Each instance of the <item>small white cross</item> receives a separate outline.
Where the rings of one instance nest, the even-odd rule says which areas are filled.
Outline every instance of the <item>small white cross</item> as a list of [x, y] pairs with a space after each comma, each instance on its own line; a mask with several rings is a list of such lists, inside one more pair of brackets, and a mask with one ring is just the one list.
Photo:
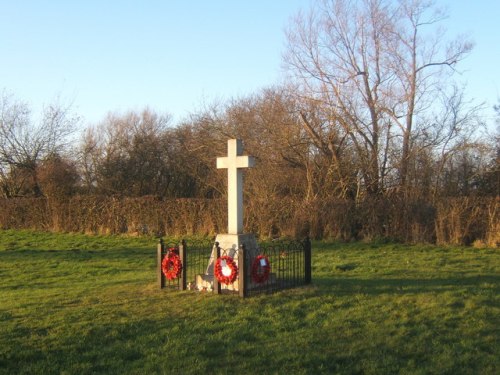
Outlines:
[[231, 139], [228, 142], [228, 157], [217, 157], [217, 169], [228, 168], [228, 234], [243, 234], [243, 173], [242, 168], [254, 167], [255, 161], [252, 156], [242, 156], [243, 150], [243, 145], [241, 140]]

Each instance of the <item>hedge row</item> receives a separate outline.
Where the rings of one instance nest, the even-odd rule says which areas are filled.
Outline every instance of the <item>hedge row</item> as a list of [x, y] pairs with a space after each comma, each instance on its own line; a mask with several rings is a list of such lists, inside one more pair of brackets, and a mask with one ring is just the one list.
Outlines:
[[[282, 236], [301, 237], [307, 235], [317, 238], [329, 238], [343, 240], [359, 240], [390, 239], [410, 243], [431, 243], [461, 245], [468, 245], [474, 242], [494, 247], [500, 246], [500, 198], [481, 198], [466, 197], [445, 199], [433, 204], [427, 202], [398, 199], [380, 199], [358, 202], [334, 199], [310, 201], [306, 202], [292, 199], [273, 199], [262, 201], [247, 199], [245, 206], [245, 229], [266, 238]], [[64, 201], [53, 201], [42, 198], [24, 198], [4, 199], [0, 201], [0, 229], [32, 229], [54, 231], [96, 233], [101, 234], [147, 234], [180, 236], [193, 234], [210, 235], [226, 232], [227, 208], [225, 200], [210, 199], [183, 199], [167, 200], [156, 197], [126, 198], [86, 196], [77, 196]]]

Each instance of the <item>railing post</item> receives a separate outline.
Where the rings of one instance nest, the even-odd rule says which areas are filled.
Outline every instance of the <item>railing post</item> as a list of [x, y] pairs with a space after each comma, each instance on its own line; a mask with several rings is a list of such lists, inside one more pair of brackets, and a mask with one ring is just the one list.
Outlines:
[[186, 290], [187, 282], [187, 271], [188, 267], [187, 262], [187, 247], [186, 242], [183, 238], [179, 246], [179, 255], [181, 260], [182, 266], [181, 278], [179, 288], [181, 290]]
[[304, 278], [305, 284], [310, 284], [311, 282], [312, 277], [311, 264], [311, 241], [309, 237], [305, 237], [307, 238], [304, 241]]
[[164, 246], [164, 243], [162, 238], [160, 238], [160, 239], [157, 246], [157, 282], [160, 289], [161, 289], [165, 287], [165, 277], [163, 276], [162, 269], [162, 258]]
[[244, 245], [243, 243], [240, 247], [238, 255], [238, 269], [239, 273], [238, 278], [238, 287], [239, 295], [241, 298], [245, 298], [247, 294], [246, 286], [247, 287], [245, 280], [246, 276], [246, 250]]
[[215, 242], [215, 257], [213, 265], [213, 272], [214, 292], [217, 294], [221, 294], [221, 286], [215, 274], [215, 265], [220, 256], [221, 252], [220, 245], [219, 247], [219, 242]]

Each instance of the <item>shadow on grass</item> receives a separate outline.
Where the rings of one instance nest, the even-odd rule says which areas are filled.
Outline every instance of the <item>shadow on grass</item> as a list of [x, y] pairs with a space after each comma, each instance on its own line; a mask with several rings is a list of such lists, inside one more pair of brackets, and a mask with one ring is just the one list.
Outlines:
[[[87, 328], [85, 332], [64, 334], [60, 334], [52, 346], [44, 346], [32, 345], [29, 340], [19, 340], [11, 345], [7, 353], [0, 357], [0, 368], [11, 373], [46, 373], [48, 369], [50, 373], [89, 373], [116, 374], [125, 369], [133, 373], [132, 369], [145, 369], [149, 348], [164, 347], [167, 353], [169, 341], [168, 335], [163, 335], [164, 325], [159, 322], [144, 320], [138, 322], [122, 323], [110, 323], [104, 324], [97, 322]], [[33, 332], [21, 333], [18, 337], [33, 337]], [[52, 340], [42, 337], [38, 337], [38, 341]]]
[[[144, 318], [127, 316], [126, 320], [121, 319], [113, 322], [86, 321], [61, 332], [56, 337], [46, 337], [47, 332], [35, 332], [19, 325], [11, 335], [16, 338], [23, 338], [11, 341], [11, 346], [3, 353], [0, 349], [0, 374], [7, 373], [80, 373], [118, 374], [127, 373], [212, 373], [212, 368], [225, 369], [237, 366], [246, 373], [252, 373], [252, 367], [246, 367], [240, 356], [252, 358], [264, 354], [258, 344], [258, 331], [245, 329], [245, 322], [241, 322], [237, 325], [230, 323], [227, 311], [220, 313], [220, 319], [209, 316], [205, 310], [197, 320], [192, 320], [194, 314], [176, 315], [166, 313], [163, 318]], [[36, 345], [32, 340], [36, 335], [38, 342], [51, 342], [51, 345]], [[259, 373], [263, 373], [270, 358], [262, 362]]]
[[317, 293], [322, 294], [332, 294], [346, 296], [360, 293], [370, 295], [393, 294], [407, 294], [454, 291], [462, 289], [478, 290], [481, 289], [489, 289], [496, 294], [500, 294], [500, 276], [492, 275], [482, 275], [480, 276], [437, 278], [375, 278], [371, 279], [351, 278], [313, 278], [313, 285], [317, 286]]
[[64, 250], [43, 250], [25, 249], [7, 250], [0, 252], [0, 261], [10, 262], [23, 261], [36, 261], [40, 260], [49, 261], [69, 261], [88, 260], [90, 259], [107, 261], [105, 260], [132, 259], [137, 258], [144, 259], [145, 256], [150, 259], [156, 259], [156, 254], [154, 250], [145, 249], [125, 248], [116, 248], [109, 250], [76, 249]]
[[[362, 322], [355, 326], [343, 318], [336, 318], [334, 310], [346, 307], [325, 308], [332, 311], [323, 316], [307, 317], [323, 306], [317, 301], [310, 307], [305, 300], [302, 305], [290, 304], [287, 298], [271, 299], [253, 306], [250, 300], [237, 302], [224, 298], [205, 303], [202, 310], [177, 314], [167, 310], [164, 316], [142, 317], [129, 313], [114, 321], [101, 322], [94, 320], [58, 332], [57, 336], [45, 336], [51, 332], [44, 331], [32, 332], [21, 326], [16, 327], [12, 344], [0, 357], [0, 373], [47, 373], [116, 374], [131, 373], [248, 373], [324, 373], [399, 373], [398, 369], [409, 366], [408, 361], [418, 361], [419, 366], [423, 364], [428, 372], [433, 365], [433, 356], [453, 349], [458, 356], [460, 348], [439, 347], [432, 351], [426, 350], [425, 337], [411, 338], [421, 346], [406, 346], [409, 339], [403, 332], [389, 339], [381, 330], [369, 330]], [[460, 373], [461, 366], [466, 362], [468, 373], [481, 373], [480, 369], [490, 356], [487, 352], [478, 366], [475, 362], [467, 362], [470, 358], [454, 361], [448, 373]], [[353, 280], [341, 285], [341, 290], [360, 285], [364, 287], [369, 280]], [[315, 294], [309, 288], [299, 288], [287, 296]], [[322, 323], [329, 320], [335, 326], [325, 333]], [[324, 293], [328, 289], [322, 284], [318, 289]], [[435, 283], [450, 284], [445, 278]], [[278, 314], [286, 309], [287, 319]], [[42, 345], [36, 344], [33, 339], [41, 340]], [[445, 344], [445, 338], [440, 338], [440, 343]], [[334, 339], [344, 340], [335, 344]]]
[[[42, 291], [44, 290], [74, 288], [83, 290], [90, 287], [133, 284], [153, 281], [155, 277], [156, 254], [147, 249], [124, 248], [101, 250], [73, 249], [67, 250], [38, 250], [28, 249], [8, 250], [0, 252], [0, 264], [7, 265], [5, 269], [0, 271], [3, 281], [0, 287], [0, 292], [8, 292], [22, 290]], [[20, 279], [18, 275], [20, 268], [28, 276], [24, 279]]]

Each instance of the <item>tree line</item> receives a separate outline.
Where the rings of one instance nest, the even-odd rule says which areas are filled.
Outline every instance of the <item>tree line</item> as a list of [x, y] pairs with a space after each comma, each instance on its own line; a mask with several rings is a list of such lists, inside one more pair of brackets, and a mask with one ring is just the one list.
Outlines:
[[[216, 157], [225, 155], [227, 138], [242, 138], [247, 153], [255, 156], [258, 166], [246, 173], [245, 188], [248, 204], [294, 202], [321, 209], [317, 202], [344, 201], [359, 207], [369, 201], [424, 202], [434, 207], [445, 199], [464, 197], [498, 197], [500, 193], [500, 132], [488, 133], [484, 118], [486, 107], [467, 99], [467, 91], [455, 79], [459, 64], [472, 50], [473, 44], [463, 37], [446, 40], [438, 27], [446, 17], [426, 1], [321, 0], [316, 2], [309, 12], [297, 14], [286, 30], [287, 43], [283, 57], [286, 83], [270, 86], [250, 95], [210, 105], [195, 112], [175, 125], [169, 116], [147, 108], [139, 112], [111, 113], [98, 124], [88, 126], [80, 137], [74, 136], [80, 120], [68, 107], [57, 103], [46, 108], [38, 122], [34, 122], [27, 104], [4, 92], [0, 100], [0, 194], [5, 199], [20, 197], [43, 197], [50, 200], [62, 200], [77, 196], [143, 197], [216, 199], [226, 195], [225, 173], [214, 168]], [[500, 105], [495, 107], [498, 127]]]

